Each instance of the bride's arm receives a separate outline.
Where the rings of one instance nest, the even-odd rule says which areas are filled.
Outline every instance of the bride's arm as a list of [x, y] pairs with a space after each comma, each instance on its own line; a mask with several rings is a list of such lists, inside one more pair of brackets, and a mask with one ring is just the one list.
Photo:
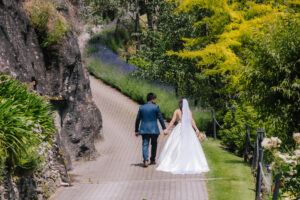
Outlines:
[[191, 122], [193, 127], [197, 134], [199, 134], [199, 131], [196, 125], [192, 115], [192, 112], [190, 112], [191, 116]]
[[174, 124], [176, 120], [177, 116], [177, 110], [175, 110], [171, 121], [170, 122], [167, 128], [167, 131], [171, 130], [170, 129]]

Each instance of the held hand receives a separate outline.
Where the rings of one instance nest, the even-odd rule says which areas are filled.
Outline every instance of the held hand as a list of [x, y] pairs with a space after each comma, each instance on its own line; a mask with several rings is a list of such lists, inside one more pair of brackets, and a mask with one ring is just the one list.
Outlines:
[[198, 137], [200, 141], [202, 141], [206, 140], [206, 135], [203, 133], [199, 134], [199, 137]]
[[197, 128], [196, 133], [198, 136], [199, 134], [199, 130]]
[[164, 135], [168, 135], [168, 133], [167, 129], [163, 131]]

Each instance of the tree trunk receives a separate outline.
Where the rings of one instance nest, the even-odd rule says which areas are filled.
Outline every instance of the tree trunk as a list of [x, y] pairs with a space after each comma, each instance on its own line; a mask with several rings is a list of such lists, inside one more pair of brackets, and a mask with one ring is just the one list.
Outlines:
[[153, 0], [145, 0], [146, 7], [146, 11], [147, 15], [148, 26], [150, 30], [153, 30], [153, 14], [152, 16], [153, 12], [153, 8], [152, 10], [153, 6]]
[[139, 37], [139, 5], [138, 0], [135, 0], [136, 14], [135, 26], [136, 40], [136, 51], [140, 50]]

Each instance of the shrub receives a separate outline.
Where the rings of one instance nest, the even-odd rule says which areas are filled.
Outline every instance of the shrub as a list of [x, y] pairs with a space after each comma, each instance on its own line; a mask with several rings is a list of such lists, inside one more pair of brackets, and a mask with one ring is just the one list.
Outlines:
[[24, 2], [24, 6], [26, 10], [29, 14], [30, 20], [37, 32], [42, 47], [47, 47], [60, 41], [64, 38], [65, 35], [69, 28], [66, 21], [62, 15], [58, 12], [52, 2], [47, 0], [41, 1], [36, 0], [32, 0], [25, 3]]
[[89, 44], [101, 44], [107, 47], [117, 54], [121, 52], [121, 50], [131, 42], [131, 34], [133, 31], [132, 24], [128, 22], [124, 21], [125, 22], [119, 22], [116, 26], [114, 25], [110, 25], [108, 26], [100, 33], [92, 36], [89, 42]]
[[287, 153], [282, 153], [279, 149], [281, 142], [280, 138], [274, 137], [268, 138], [264, 138], [262, 145], [269, 158], [272, 162], [270, 168], [275, 176], [280, 175], [281, 186], [280, 189], [281, 197], [291, 197], [287, 199], [295, 199], [300, 196], [300, 133], [295, 133], [293, 138], [294, 138], [296, 144], [295, 149]]
[[256, 131], [259, 126], [258, 121], [258, 114], [254, 109], [253, 107], [245, 105], [235, 105], [235, 119], [233, 119], [232, 110], [230, 109], [227, 111], [224, 117], [224, 122], [223, 127], [224, 129], [219, 131], [219, 134], [221, 138], [221, 143], [226, 146], [229, 150], [240, 156], [243, 154], [245, 137], [246, 131], [246, 124], [249, 124], [250, 128], [250, 133], [251, 143], [253, 144], [255, 141], [256, 135]]
[[115, 27], [113, 26], [109, 26], [106, 28], [100, 33], [93, 36], [91, 38], [89, 41], [89, 44], [92, 44], [99, 43], [106, 46], [113, 51], [113, 52], [118, 53], [120, 48], [122, 47], [122, 43], [120, 39], [120, 38], [115, 37], [114, 33], [115, 31]]
[[48, 104], [39, 96], [35, 93], [31, 93], [26, 85], [19, 82], [6, 75], [0, 74], [0, 148], [0, 158], [10, 171], [17, 168], [22, 169], [29, 169], [33, 170], [37, 168], [39, 164], [43, 159], [43, 156], [51, 146], [52, 141], [55, 130], [54, 120], [51, 115], [52, 115], [49, 104]]
[[142, 79], [155, 80], [160, 80], [162, 76], [160, 70], [159, 66], [155, 65], [155, 63], [151, 62], [146, 60], [140, 56], [135, 55], [131, 57], [130, 56], [129, 63], [136, 65], [138, 69], [134, 74], [137, 77], [141, 77]]
[[99, 48], [98, 47], [94, 45], [92, 46], [93, 45], [89, 45], [85, 48], [84, 52], [84, 56], [87, 57], [91, 56], [92, 54], [98, 52], [99, 50]]
[[276, 135], [282, 140], [284, 145], [288, 148], [292, 147], [295, 143], [292, 139], [292, 133], [299, 131], [300, 123], [300, 114], [299, 110], [300, 104], [299, 58], [300, 52], [300, 20], [292, 15], [284, 17], [276, 17], [273, 22], [264, 26], [262, 30], [257, 32], [251, 39], [251, 45], [248, 46], [247, 57], [247, 63], [249, 67], [245, 74], [245, 93], [247, 98], [251, 104], [261, 111], [262, 117], [266, 119], [270, 118], [274, 119]]

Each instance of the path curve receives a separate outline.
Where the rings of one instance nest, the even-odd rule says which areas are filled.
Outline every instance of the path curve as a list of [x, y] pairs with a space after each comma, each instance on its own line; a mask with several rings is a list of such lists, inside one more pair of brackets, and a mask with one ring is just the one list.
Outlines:
[[[206, 187], [206, 182], [204, 174], [196, 175], [173, 175], [169, 173], [160, 172], [155, 170], [155, 166], [150, 166], [146, 168], [141, 167], [142, 156], [141, 149], [141, 138], [134, 137], [134, 124], [135, 118], [139, 105], [120, 93], [120, 92], [106, 85], [101, 81], [91, 76], [90, 81], [94, 101], [100, 110], [103, 118], [103, 129], [102, 131], [103, 139], [96, 143], [96, 148], [100, 156], [94, 161], [79, 162], [74, 164], [74, 169], [70, 173], [73, 178], [74, 186], [60, 189], [51, 199], [60, 200], [159, 200], [207, 200], [208, 198]], [[158, 156], [168, 136], [160, 135], [158, 143]]]

